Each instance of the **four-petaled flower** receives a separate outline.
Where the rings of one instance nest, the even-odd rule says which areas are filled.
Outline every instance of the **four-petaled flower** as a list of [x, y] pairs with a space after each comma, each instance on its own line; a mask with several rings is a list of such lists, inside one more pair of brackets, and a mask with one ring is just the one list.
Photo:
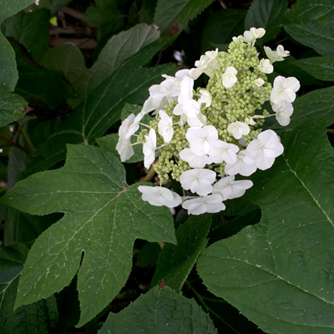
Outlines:
[[227, 131], [232, 134], [235, 139], [240, 139], [243, 135], [247, 135], [250, 131], [250, 130], [249, 126], [245, 123], [244, 122], [236, 121], [237, 122], [230, 123], [227, 128]]
[[299, 89], [300, 88], [300, 84], [298, 80], [294, 77], [290, 77], [286, 78], [279, 76], [275, 78], [273, 85], [273, 89], [272, 89], [270, 98], [273, 103], [278, 104], [282, 103], [283, 101], [290, 102], [290, 103], [294, 101], [296, 97], [296, 93]]
[[252, 140], [247, 147], [246, 151], [248, 156], [253, 160], [257, 168], [262, 169], [260, 170], [265, 170], [269, 168], [274, 164], [275, 158], [282, 154], [284, 149], [277, 134], [272, 130], [267, 130], [260, 133], [257, 139]]
[[203, 197], [199, 197], [191, 199], [189, 199], [183, 202], [182, 207], [187, 210], [188, 210], [188, 214], [195, 215], [199, 215], [207, 212], [208, 213], [216, 213], [225, 210], [226, 206], [225, 205], [222, 201], [222, 197], [220, 195], [214, 194], [215, 195], [210, 195]]
[[216, 174], [214, 171], [206, 169], [192, 169], [182, 173], [180, 177], [180, 182], [184, 190], [191, 190], [191, 192], [196, 193], [201, 196], [205, 196], [209, 194], [213, 190], [212, 184], [216, 178]]
[[149, 202], [151, 205], [158, 206], [166, 206], [170, 208], [176, 207], [177, 206], [181, 204], [182, 200], [180, 196], [176, 193], [166, 188], [162, 187], [143, 186], [139, 186], [138, 189], [142, 194], [142, 200]]

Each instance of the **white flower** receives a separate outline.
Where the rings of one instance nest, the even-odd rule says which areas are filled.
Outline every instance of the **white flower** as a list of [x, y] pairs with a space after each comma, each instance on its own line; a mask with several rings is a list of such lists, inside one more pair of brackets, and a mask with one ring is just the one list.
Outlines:
[[289, 56], [290, 52], [288, 50], [284, 50], [284, 47], [282, 45], [278, 45], [276, 50], [278, 57], [279, 58], [275, 61], [283, 61], [285, 56], [286, 57]]
[[258, 66], [259, 70], [264, 73], [269, 74], [273, 72], [273, 68], [274, 69], [272, 64], [271, 64], [269, 59], [261, 59], [261, 60]]
[[206, 154], [201, 156], [199, 156], [193, 153], [190, 148], [185, 148], [187, 149], [183, 149], [179, 154], [181, 159], [189, 163], [190, 167], [195, 168], [201, 168], [205, 167], [205, 165], [212, 163], [212, 160]]
[[249, 31], [245, 31], [243, 37], [244, 35], [244, 41], [247, 42], [251, 42], [253, 43], [258, 39], [262, 37], [263, 37], [266, 32], [264, 28], [259, 28], [257, 29], [253, 27], [249, 29], [251, 30]]
[[183, 189], [187, 190], [191, 190], [191, 192], [196, 193], [201, 196], [205, 196], [209, 194], [213, 190], [212, 184], [216, 178], [216, 174], [214, 171], [206, 169], [192, 169], [182, 173], [180, 177], [180, 182]]
[[213, 51], [209, 51], [205, 52], [205, 54], [201, 56], [200, 60], [196, 61], [195, 64], [196, 68], [194, 68], [190, 70], [191, 76], [195, 79], [197, 79], [202, 73], [206, 73], [209, 77], [211, 74], [211, 69], [215, 69], [217, 65], [216, 60], [216, 58], [218, 54], [218, 47], [217, 49]]
[[245, 124], [250, 125], [254, 125], [257, 123], [254, 121], [254, 117], [247, 117], [245, 120]]
[[134, 151], [130, 139], [125, 139], [121, 137], [120, 137], [118, 142], [116, 146], [116, 149], [120, 155], [121, 161], [123, 162], [129, 159], [134, 153]]
[[231, 88], [237, 81], [238, 80], [236, 74], [239, 72], [232, 66], [231, 66], [227, 68], [225, 72], [222, 76], [222, 82], [224, 87], [227, 88]]
[[118, 132], [119, 136], [119, 138], [118, 142], [116, 146], [116, 149], [120, 155], [121, 159], [122, 163], [123, 162], [129, 159], [134, 153], [134, 152], [130, 138], [126, 138], [126, 136], [129, 130], [129, 128], [132, 124], [134, 122], [135, 116], [134, 114], [130, 114], [122, 123], [120, 127]]
[[145, 115], [145, 113], [141, 111], [134, 119], [132, 123], [128, 128], [128, 130], [126, 134], [125, 133], [125, 138], [128, 139], [139, 129], [139, 124], [141, 120]]
[[167, 87], [161, 84], [159, 85], [153, 85], [149, 88], [150, 96], [144, 103], [143, 107], [141, 112], [145, 114], [156, 109], [160, 106], [168, 91]]
[[235, 139], [240, 139], [243, 135], [247, 135], [250, 131], [250, 130], [249, 126], [245, 123], [244, 122], [236, 121], [237, 122], [230, 123], [227, 128], [227, 131], [232, 134]]
[[276, 51], [271, 50], [271, 48], [269, 47], [264, 46], [264, 50], [267, 56], [271, 61], [272, 63], [276, 61], [283, 61], [285, 56], [286, 57], [289, 56], [290, 51], [284, 51], [284, 47], [282, 45], [278, 45]]
[[254, 80], [255, 85], [259, 87], [260, 87], [266, 82], [261, 78], [257, 78], [259, 79]]
[[150, 168], [150, 165], [154, 162], [155, 158], [156, 140], [156, 134], [154, 130], [155, 129], [151, 129], [148, 136], [146, 135], [145, 134], [146, 141], [144, 145], [143, 144], [144, 164], [145, 168]]
[[183, 202], [182, 207], [187, 210], [189, 215], [199, 215], [205, 213], [216, 213], [226, 209], [226, 207], [222, 200], [221, 196], [216, 194], [217, 195], [211, 195], [187, 200]]
[[201, 93], [201, 97], [198, 99], [198, 103], [201, 104], [205, 104], [207, 108], [208, 107], [210, 106], [212, 101], [212, 97], [210, 93], [206, 90], [204, 89], [200, 89], [199, 92]]
[[162, 187], [143, 186], [139, 186], [138, 189], [142, 194], [142, 200], [148, 202], [152, 205], [157, 206], [166, 206], [170, 208], [176, 207], [182, 203], [182, 199], [181, 198], [177, 193], [173, 192], [166, 188]]
[[178, 97], [178, 102], [182, 104], [184, 101], [191, 100], [193, 97], [193, 92], [194, 80], [188, 76], [184, 76], [180, 83], [180, 93]]
[[295, 100], [296, 96], [295, 92], [299, 91], [300, 85], [299, 81], [294, 77], [291, 77], [285, 78], [281, 76], [277, 76], [274, 81], [273, 86], [273, 88], [271, 94], [271, 101], [276, 104], [280, 104], [284, 101], [292, 103]]
[[214, 144], [218, 139], [218, 131], [214, 126], [210, 125], [202, 128], [196, 127], [191, 127], [187, 130], [186, 137], [189, 143], [190, 148], [193, 153], [199, 156], [206, 154], [210, 154], [209, 153]]
[[[185, 101], [182, 106], [183, 106], [183, 113], [188, 117], [196, 117], [200, 112], [200, 103], [197, 101], [191, 99], [186, 101]], [[175, 110], [174, 108], [174, 112], [175, 114]]]
[[272, 166], [274, 162], [276, 157], [282, 154], [284, 149], [282, 144], [281, 144], [279, 136], [272, 130], [267, 130], [262, 132], [258, 135], [257, 139], [252, 140], [248, 145], [246, 150], [249, 157], [254, 160], [256, 167], [262, 170], [268, 169]]
[[232, 37], [233, 42], [234, 42], [240, 39], [244, 41], [244, 37], [241, 35], [237, 36]]
[[275, 111], [276, 115], [276, 119], [281, 126], [287, 126], [290, 122], [290, 116], [292, 115], [293, 111], [293, 107], [291, 103], [284, 101], [282, 103], [278, 104], [273, 104], [272, 107], [273, 111]]
[[165, 143], [169, 143], [173, 137], [173, 135], [174, 131], [172, 126], [173, 124], [172, 118], [169, 116], [168, 116], [166, 112], [162, 110], [159, 111], [160, 120], [158, 124], [158, 132], [163, 138]]
[[187, 117], [187, 122], [190, 127], [201, 127], [205, 125], [206, 125], [206, 120], [207, 120], [206, 116], [201, 113], [199, 113], [193, 117]]
[[248, 180], [244, 180], [236, 181], [234, 176], [227, 176], [218, 181], [213, 187], [213, 194], [218, 194], [222, 196], [223, 201], [226, 200], [240, 197], [244, 195], [247, 189], [251, 188], [253, 185], [252, 181]]
[[227, 163], [232, 164], [236, 162], [237, 160], [237, 156], [236, 154], [239, 150], [238, 146], [234, 145], [235, 144], [230, 144], [220, 140], [217, 140], [214, 144], [212, 148], [209, 153], [210, 158], [211, 158], [214, 163], [220, 163], [224, 161]]
[[226, 164], [225, 168], [224, 170], [227, 175], [234, 175], [239, 174], [245, 176], [249, 176], [255, 172], [257, 168], [254, 162], [251, 158], [247, 156], [246, 151], [247, 150], [241, 150], [237, 155], [237, 162], [233, 164]]

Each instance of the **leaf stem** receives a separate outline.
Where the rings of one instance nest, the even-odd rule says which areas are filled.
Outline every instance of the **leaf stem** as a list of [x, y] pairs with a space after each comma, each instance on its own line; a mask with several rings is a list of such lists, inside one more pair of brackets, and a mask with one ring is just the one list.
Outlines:
[[33, 151], [35, 150], [35, 148], [25, 128], [23, 126], [21, 131], [22, 133], [22, 134], [27, 142], [32, 152]]
[[154, 169], [154, 165], [152, 165], [148, 173], [145, 177], [143, 181], [143, 182], [147, 182], [151, 181], [154, 176], [156, 173]]

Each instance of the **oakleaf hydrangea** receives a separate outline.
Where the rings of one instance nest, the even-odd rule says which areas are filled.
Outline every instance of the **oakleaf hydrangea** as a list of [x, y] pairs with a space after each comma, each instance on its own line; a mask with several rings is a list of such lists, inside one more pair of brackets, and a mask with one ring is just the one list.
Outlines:
[[[253, 186], [252, 181], [245, 179], [258, 170], [266, 170], [273, 165], [276, 158], [282, 154], [284, 149], [279, 136], [272, 130], [263, 129], [265, 119], [274, 116], [281, 126], [289, 125], [293, 109], [293, 103], [300, 85], [296, 78], [277, 76], [272, 84], [268, 81], [267, 74], [273, 73], [275, 62], [284, 60], [290, 53], [280, 44], [275, 51], [264, 45], [264, 50], [267, 58], [259, 58], [259, 54], [255, 46], [256, 40], [264, 36], [265, 28], [251, 28], [242, 35], [234, 37], [228, 48], [228, 52], [208, 51], [197, 60], [194, 68], [180, 70], [173, 76], [163, 75], [164, 79], [160, 85], [153, 85], [149, 90], [150, 96], [145, 102], [141, 111], [137, 116], [132, 114], [124, 120], [119, 130], [119, 140], [116, 148], [124, 162], [134, 154], [132, 146], [139, 143], [143, 144], [144, 166], [148, 169], [154, 169], [160, 181], [160, 186], [139, 186], [139, 190], [142, 194], [142, 200], [147, 201], [152, 205], [173, 208], [181, 204], [188, 213], [195, 215], [219, 212], [225, 209], [224, 201], [243, 196], [246, 191]], [[170, 190], [171, 179], [180, 182], [184, 192], [182, 197]], [[202, 75], [209, 77], [206, 87], [195, 88], [195, 82]], [[140, 122], [149, 112], [152, 118], [148, 125]], [[271, 111], [264, 109], [264, 104], [270, 101]], [[137, 142], [130, 141], [132, 136], [137, 137]]]

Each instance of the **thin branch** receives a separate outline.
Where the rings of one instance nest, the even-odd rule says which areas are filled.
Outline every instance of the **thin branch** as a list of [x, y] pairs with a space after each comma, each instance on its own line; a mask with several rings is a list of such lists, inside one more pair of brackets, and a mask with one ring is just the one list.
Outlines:
[[69, 7], [63, 7], [61, 11], [66, 14], [78, 19], [84, 22], [86, 22], [84, 14]]
[[25, 153], [29, 156], [31, 156], [31, 153], [23, 147], [14, 141], [9, 138], [6, 137], [1, 134], [0, 135], [0, 139], [4, 140], [5, 141], [11, 145], [9, 146], [13, 146], [16, 147]]

